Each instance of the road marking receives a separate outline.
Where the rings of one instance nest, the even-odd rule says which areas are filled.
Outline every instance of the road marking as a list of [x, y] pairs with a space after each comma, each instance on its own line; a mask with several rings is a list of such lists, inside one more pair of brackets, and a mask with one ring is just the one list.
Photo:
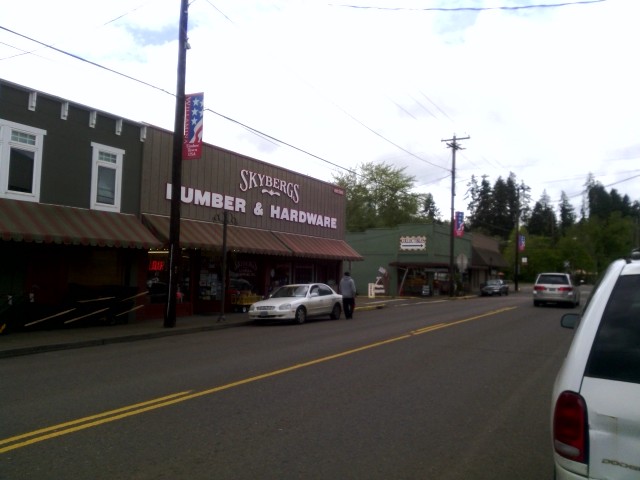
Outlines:
[[440, 329], [445, 327], [449, 325], [445, 323], [441, 323], [439, 324], [433, 325], [421, 328], [422, 329], [415, 330], [410, 333], [413, 335], [417, 335]]
[[104, 424], [207, 395], [212, 394], [293, 371], [330, 361], [410, 338], [419, 335], [512, 310], [518, 307], [508, 307], [448, 323], [441, 323], [414, 330], [407, 334], [359, 347], [276, 370], [198, 392], [186, 391], [131, 405], [37, 430], [5, 439], [0, 439], [0, 454], [57, 437]]

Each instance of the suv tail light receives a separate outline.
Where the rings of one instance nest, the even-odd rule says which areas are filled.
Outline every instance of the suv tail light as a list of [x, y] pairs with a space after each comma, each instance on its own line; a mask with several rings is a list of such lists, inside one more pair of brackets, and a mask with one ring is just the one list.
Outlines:
[[534, 290], [537, 291], [543, 291], [547, 289], [543, 286], [537, 285], [535, 287], [534, 285]]
[[559, 286], [558, 291], [563, 292], [569, 292], [573, 291], [573, 287], [560, 287]]
[[577, 462], [586, 463], [588, 456], [588, 433], [587, 410], [586, 403], [578, 393], [566, 391], [561, 393], [556, 403], [554, 412], [553, 429], [554, 448], [557, 453], [566, 458]]

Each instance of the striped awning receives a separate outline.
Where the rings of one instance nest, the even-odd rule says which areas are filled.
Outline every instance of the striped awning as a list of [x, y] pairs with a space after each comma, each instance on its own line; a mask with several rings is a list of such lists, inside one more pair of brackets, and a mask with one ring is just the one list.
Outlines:
[[[228, 225], [227, 230], [227, 250], [247, 253], [289, 256], [293, 253], [269, 231]], [[223, 241], [223, 225], [219, 223], [207, 222], [185, 219], [180, 220], [180, 246], [184, 248], [197, 248], [207, 250], [221, 250]], [[143, 214], [143, 221], [165, 245], [169, 243], [170, 223], [170, 218], [166, 216]]]
[[108, 212], [32, 202], [7, 199], [0, 199], [0, 239], [5, 240], [73, 245], [98, 246], [147, 249], [161, 246], [161, 242], [146, 228], [135, 215]]
[[293, 251], [294, 256], [332, 259], [339, 260], [349, 260], [358, 261], [364, 258], [343, 240], [332, 239], [279, 232], [274, 232], [274, 235], [278, 238]]
[[[227, 250], [247, 253], [343, 260], [363, 260], [363, 258], [344, 241], [339, 240], [293, 234], [228, 225], [227, 230]], [[223, 239], [223, 224], [192, 220], [183, 218], [180, 222], [180, 247], [185, 248], [197, 248], [205, 250], [221, 250]], [[169, 243], [170, 218], [166, 216], [147, 214], [143, 214], [143, 221], [147, 226], [165, 245]]]

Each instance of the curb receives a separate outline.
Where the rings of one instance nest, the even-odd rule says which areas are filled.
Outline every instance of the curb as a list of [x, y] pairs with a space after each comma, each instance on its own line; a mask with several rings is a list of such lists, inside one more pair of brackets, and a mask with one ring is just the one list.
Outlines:
[[251, 324], [251, 321], [228, 324], [223, 323], [212, 325], [208, 325], [178, 329], [168, 329], [150, 332], [89, 340], [73, 341], [62, 343], [24, 347], [0, 351], [0, 358], [4, 358], [56, 351], [98, 346], [110, 344], [131, 342], [171, 336], [182, 335], [231, 328]]
[[[111, 344], [130, 342], [159, 338], [170, 336], [183, 335], [216, 330], [245, 326], [253, 324], [252, 320], [230, 323], [219, 322], [215, 324], [190, 327], [186, 328], [172, 328], [149, 332], [88, 340], [72, 341], [61, 343], [42, 345], [37, 345], [26, 347], [22, 347], [0, 351], [0, 358], [5, 358], [57, 351], [99, 346]], [[379, 304], [358, 307], [354, 310], [363, 311], [381, 309], [387, 306], [384, 302]]]

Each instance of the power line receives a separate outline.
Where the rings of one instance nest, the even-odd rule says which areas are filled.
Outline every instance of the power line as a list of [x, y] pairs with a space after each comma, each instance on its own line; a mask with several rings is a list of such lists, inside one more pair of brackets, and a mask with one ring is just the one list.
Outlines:
[[66, 51], [44, 43], [31, 37], [19, 33], [0, 25], [0, 29], [38, 44], [62, 54], [104, 70], [149, 87], [170, 95], [174, 96], [176, 95], [164, 89], [147, 82], [143, 81], [131, 76], [102, 65]]
[[225, 119], [231, 122], [235, 123], [252, 132], [253, 133], [287, 146], [331, 165], [346, 171], [353, 174], [357, 174], [356, 172], [311, 153], [304, 150], [267, 134], [242, 123], [238, 121], [213, 110], [209, 108], [206, 108], [203, 110], [208, 111]]
[[582, 0], [573, 2], [566, 2], [551, 4], [539, 4], [514, 6], [480, 7], [427, 7], [423, 8], [393, 7], [364, 6], [345, 4], [329, 4], [330, 6], [357, 9], [385, 10], [390, 11], [426, 11], [449, 12], [474, 11], [474, 12], [496, 10], [500, 10], [511, 11], [527, 9], [552, 8], [586, 4], [600, 3], [607, 0]]

